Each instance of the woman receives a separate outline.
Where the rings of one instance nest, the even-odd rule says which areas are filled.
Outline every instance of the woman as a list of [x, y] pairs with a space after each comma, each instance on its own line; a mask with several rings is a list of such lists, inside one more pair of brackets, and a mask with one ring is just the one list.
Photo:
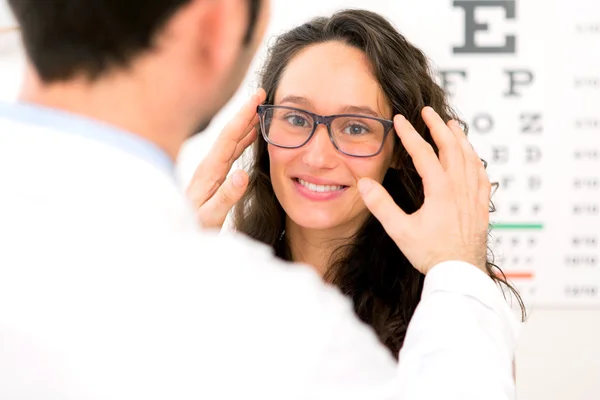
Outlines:
[[[381, 182], [400, 207], [407, 213], [415, 212], [423, 204], [424, 194], [422, 180], [394, 132], [392, 119], [395, 114], [402, 114], [428, 142], [437, 150], [421, 114], [424, 106], [431, 106], [446, 122], [460, 120], [449, 106], [444, 92], [433, 80], [426, 57], [379, 15], [366, 11], [340, 11], [329, 18], [317, 18], [280, 36], [272, 46], [262, 74], [261, 86], [266, 92], [266, 102], [257, 109], [260, 118], [259, 133], [250, 165], [248, 188], [235, 209], [233, 223], [235, 229], [272, 247], [279, 258], [303, 262], [315, 268], [325, 280], [335, 285], [352, 299], [356, 313], [364, 322], [372, 326], [380, 339], [397, 358], [408, 324], [419, 302], [424, 277], [409, 262], [380, 224], [368, 211], [358, 191], [357, 181], [364, 176]], [[484, 261], [490, 277], [510, 289], [522, 305], [519, 295], [506, 281], [501, 272], [491, 261]]]

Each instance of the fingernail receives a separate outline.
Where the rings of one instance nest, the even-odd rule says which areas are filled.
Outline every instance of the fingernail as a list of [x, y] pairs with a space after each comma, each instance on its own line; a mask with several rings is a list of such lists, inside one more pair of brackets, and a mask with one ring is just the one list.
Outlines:
[[450, 124], [455, 127], [460, 127], [457, 121], [454, 120], [450, 120], [449, 123]]
[[359, 191], [362, 195], [366, 195], [372, 188], [372, 182], [368, 179], [361, 179], [358, 183], [358, 187]]
[[236, 171], [233, 176], [233, 183], [235, 187], [239, 188], [243, 187], [244, 183], [244, 179], [242, 174], [240, 171]]

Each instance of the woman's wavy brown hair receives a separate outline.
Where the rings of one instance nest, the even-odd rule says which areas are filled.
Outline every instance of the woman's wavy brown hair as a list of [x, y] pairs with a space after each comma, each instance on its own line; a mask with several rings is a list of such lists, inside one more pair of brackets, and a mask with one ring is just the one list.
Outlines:
[[[300, 51], [312, 45], [332, 41], [339, 41], [362, 50], [370, 60], [372, 71], [392, 106], [393, 115], [403, 114], [421, 135], [438, 151], [428, 129], [419, 113], [426, 106], [432, 106], [446, 122], [453, 119], [466, 127], [449, 105], [445, 93], [435, 82], [426, 57], [422, 52], [407, 41], [386, 19], [372, 12], [360, 10], [339, 11], [330, 18], [316, 18], [279, 36], [271, 47], [262, 74], [261, 86], [267, 91], [266, 104], [273, 104], [278, 84], [287, 65]], [[378, 221], [371, 215], [354, 236], [350, 238], [350, 244], [340, 247], [332, 254], [325, 279], [334, 284], [353, 301], [355, 311], [361, 320], [372, 326], [382, 342], [397, 356], [403, 343], [408, 324], [419, 302], [425, 276], [415, 270]], [[273, 248], [277, 256], [285, 260], [291, 260], [290, 247], [284, 235], [286, 215], [275, 195], [271, 182], [267, 144], [259, 134], [249, 167], [249, 188], [234, 212], [234, 228]], [[400, 169], [389, 169], [382, 183], [398, 205], [409, 214], [420, 208], [424, 200], [422, 181], [409, 156], [396, 138], [396, 165], [401, 165]], [[525, 310], [519, 294], [507, 281], [503, 273], [493, 262], [493, 255], [489, 253], [486, 269], [493, 280], [502, 284], [514, 294], [525, 317]]]

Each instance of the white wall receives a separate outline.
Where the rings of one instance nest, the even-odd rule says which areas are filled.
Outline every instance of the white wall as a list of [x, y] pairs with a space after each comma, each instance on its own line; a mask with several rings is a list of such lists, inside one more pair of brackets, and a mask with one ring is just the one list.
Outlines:
[[[600, 7], [595, 0], [517, 0], [515, 20], [508, 20], [500, 9], [477, 10], [477, 18], [490, 24], [490, 32], [478, 32], [475, 39], [479, 45], [499, 45], [507, 34], [516, 34], [518, 49], [515, 54], [457, 56], [451, 48], [463, 44], [464, 30], [464, 12], [452, 6], [452, 0], [379, 0], [359, 1], [337, 0], [304, 0], [300, 3], [287, 0], [274, 0], [269, 37], [316, 15], [325, 15], [339, 8], [359, 7], [373, 10], [388, 16], [409, 39], [426, 51], [438, 68], [468, 69], [468, 81], [457, 81], [457, 92], [452, 101], [471, 124], [477, 114], [485, 113], [495, 120], [495, 130], [488, 135], [473, 131], [471, 139], [485, 159], [493, 160], [493, 146], [506, 145], [511, 154], [520, 154], [528, 145], [540, 146], [545, 157], [538, 165], [523, 164], [521, 158], [513, 158], [507, 163], [490, 163], [490, 174], [499, 180], [511, 175], [535, 174], [544, 179], [543, 191], [535, 192], [523, 186], [506, 187], [497, 194], [498, 221], [526, 222], [534, 218], [544, 218], [546, 231], [538, 233], [523, 233], [539, 242], [537, 249], [529, 250], [506, 246], [506, 241], [520, 238], [520, 232], [497, 232], [496, 236], [506, 240], [496, 246], [496, 253], [505, 258], [500, 265], [508, 271], [521, 270], [524, 257], [532, 260], [527, 270], [535, 273], [535, 279], [514, 281], [523, 292], [530, 309], [530, 320], [525, 324], [517, 359], [517, 382], [519, 399], [568, 400], [600, 400], [600, 304], [596, 296], [576, 297], [566, 294], [565, 285], [597, 285], [600, 281], [597, 266], [584, 272], [565, 268], [564, 257], [577, 251], [566, 244], [577, 229], [587, 230], [592, 236], [600, 233], [595, 215], [588, 216], [583, 220], [565, 212], [582, 199], [591, 204], [600, 204], [597, 193], [576, 193], [568, 183], [577, 176], [596, 177], [600, 170], [596, 164], [578, 164], [567, 157], [580, 146], [590, 148], [600, 147], [599, 136], [572, 130], [574, 117], [599, 117], [600, 91], [592, 87], [576, 93], [569, 90], [572, 81], [578, 77], [600, 77], [600, 33], [594, 33], [600, 22]], [[256, 68], [264, 58], [262, 53], [256, 59], [251, 73], [234, 98], [217, 117], [206, 132], [190, 141], [181, 152], [179, 174], [185, 182], [220, 129], [256, 87]], [[0, 36], [0, 100], [13, 99], [17, 93], [23, 59], [14, 34]], [[504, 98], [507, 82], [503, 70], [509, 68], [531, 69], [536, 75], [534, 84], [524, 89], [521, 98]], [[520, 113], [542, 111], [544, 123], [543, 136], [520, 136]], [[513, 214], [509, 206], [526, 205], [539, 200], [543, 206], [542, 214]], [[11, 24], [4, 1], [0, 0], [0, 27]], [[585, 254], [596, 254], [594, 247]], [[563, 170], [554, 170], [558, 164]]]

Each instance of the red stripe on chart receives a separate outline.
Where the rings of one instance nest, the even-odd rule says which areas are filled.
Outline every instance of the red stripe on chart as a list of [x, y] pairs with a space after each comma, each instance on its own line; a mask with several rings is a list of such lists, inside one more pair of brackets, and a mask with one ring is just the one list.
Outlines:
[[[521, 271], [523, 272], [516, 271], [514, 272], [505, 272], [504, 275], [505, 275], [507, 279], [532, 279], [534, 278], [534, 274], [533, 272], [529, 272]], [[503, 275], [499, 274], [497, 275], [501, 276]]]

